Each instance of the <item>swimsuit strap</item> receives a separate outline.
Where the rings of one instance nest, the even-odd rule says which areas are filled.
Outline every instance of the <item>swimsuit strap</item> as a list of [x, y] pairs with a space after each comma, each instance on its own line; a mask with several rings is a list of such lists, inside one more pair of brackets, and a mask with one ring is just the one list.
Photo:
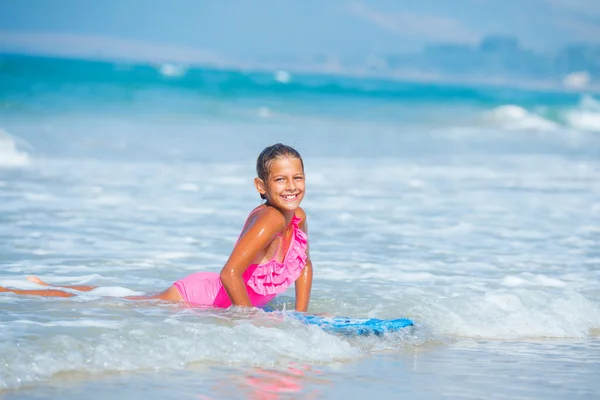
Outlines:
[[[296, 233], [299, 228], [298, 223], [301, 219], [294, 214], [292, 218], [291, 224], [292, 226], [291, 239], [289, 244], [288, 249], [292, 246], [297, 239], [297, 235]], [[273, 257], [272, 256], [269, 262], [273, 260], [278, 260], [283, 248], [284, 242], [284, 238], [283, 231], [276, 234], [275, 238], [279, 237], [279, 242], [275, 253]], [[286, 262], [285, 257], [286, 259], [287, 251], [283, 256], [283, 260], [280, 262]], [[285, 232], [285, 227], [284, 230]]]
[[[288, 247], [288, 251], [283, 255], [282, 263], [286, 263], [286, 257], [290, 249], [295, 243], [298, 239], [298, 231], [301, 231], [299, 227], [299, 221], [301, 221], [301, 218], [296, 216], [295, 213], [291, 222], [292, 228], [290, 240]], [[271, 260], [277, 260], [279, 257], [283, 246], [284, 236], [282, 231], [278, 235], [280, 239], [277, 250], [274, 256]]]

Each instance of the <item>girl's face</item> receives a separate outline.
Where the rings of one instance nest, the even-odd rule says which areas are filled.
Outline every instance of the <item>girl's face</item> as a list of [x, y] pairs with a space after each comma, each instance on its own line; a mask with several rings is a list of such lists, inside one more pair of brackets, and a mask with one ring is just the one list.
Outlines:
[[283, 211], [294, 211], [299, 207], [305, 192], [305, 178], [301, 160], [291, 157], [279, 157], [271, 163], [268, 176], [265, 182], [257, 178], [256, 186], [259, 193], [264, 194], [269, 204]]

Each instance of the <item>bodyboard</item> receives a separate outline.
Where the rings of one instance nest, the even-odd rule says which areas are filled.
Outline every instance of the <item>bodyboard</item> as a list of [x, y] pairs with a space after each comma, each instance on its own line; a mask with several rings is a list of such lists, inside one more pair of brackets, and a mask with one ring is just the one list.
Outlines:
[[372, 318], [368, 319], [341, 317], [337, 316], [333, 317], [329, 317], [297, 313], [290, 313], [289, 315], [305, 324], [316, 325], [329, 332], [335, 333], [339, 333], [350, 336], [371, 335], [382, 335], [388, 332], [396, 332], [400, 330], [414, 325], [413, 321], [405, 318], [395, 319], [380, 319]]

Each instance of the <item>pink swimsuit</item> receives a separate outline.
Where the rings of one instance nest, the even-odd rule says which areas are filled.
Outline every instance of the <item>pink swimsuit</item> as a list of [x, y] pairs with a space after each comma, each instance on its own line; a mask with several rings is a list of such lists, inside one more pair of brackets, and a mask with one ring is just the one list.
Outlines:
[[[271, 260], [265, 263], [257, 264], [251, 264], [242, 275], [250, 300], [255, 307], [263, 307], [278, 294], [283, 293], [300, 275], [306, 263], [307, 235], [297, 226], [301, 219], [294, 215], [292, 220], [293, 236], [287, 253], [281, 263], [276, 260], [279, 249]], [[198, 305], [212, 306], [226, 308], [233, 305], [222, 284], [218, 273], [212, 272], [197, 272], [173, 283], [185, 301]]]

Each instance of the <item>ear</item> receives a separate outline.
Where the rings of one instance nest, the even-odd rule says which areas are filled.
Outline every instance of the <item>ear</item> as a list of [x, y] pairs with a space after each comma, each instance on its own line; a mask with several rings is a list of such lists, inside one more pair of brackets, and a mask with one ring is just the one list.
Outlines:
[[266, 191], [266, 186], [263, 180], [257, 177], [254, 180], [254, 184], [256, 189], [261, 195], [265, 195]]

